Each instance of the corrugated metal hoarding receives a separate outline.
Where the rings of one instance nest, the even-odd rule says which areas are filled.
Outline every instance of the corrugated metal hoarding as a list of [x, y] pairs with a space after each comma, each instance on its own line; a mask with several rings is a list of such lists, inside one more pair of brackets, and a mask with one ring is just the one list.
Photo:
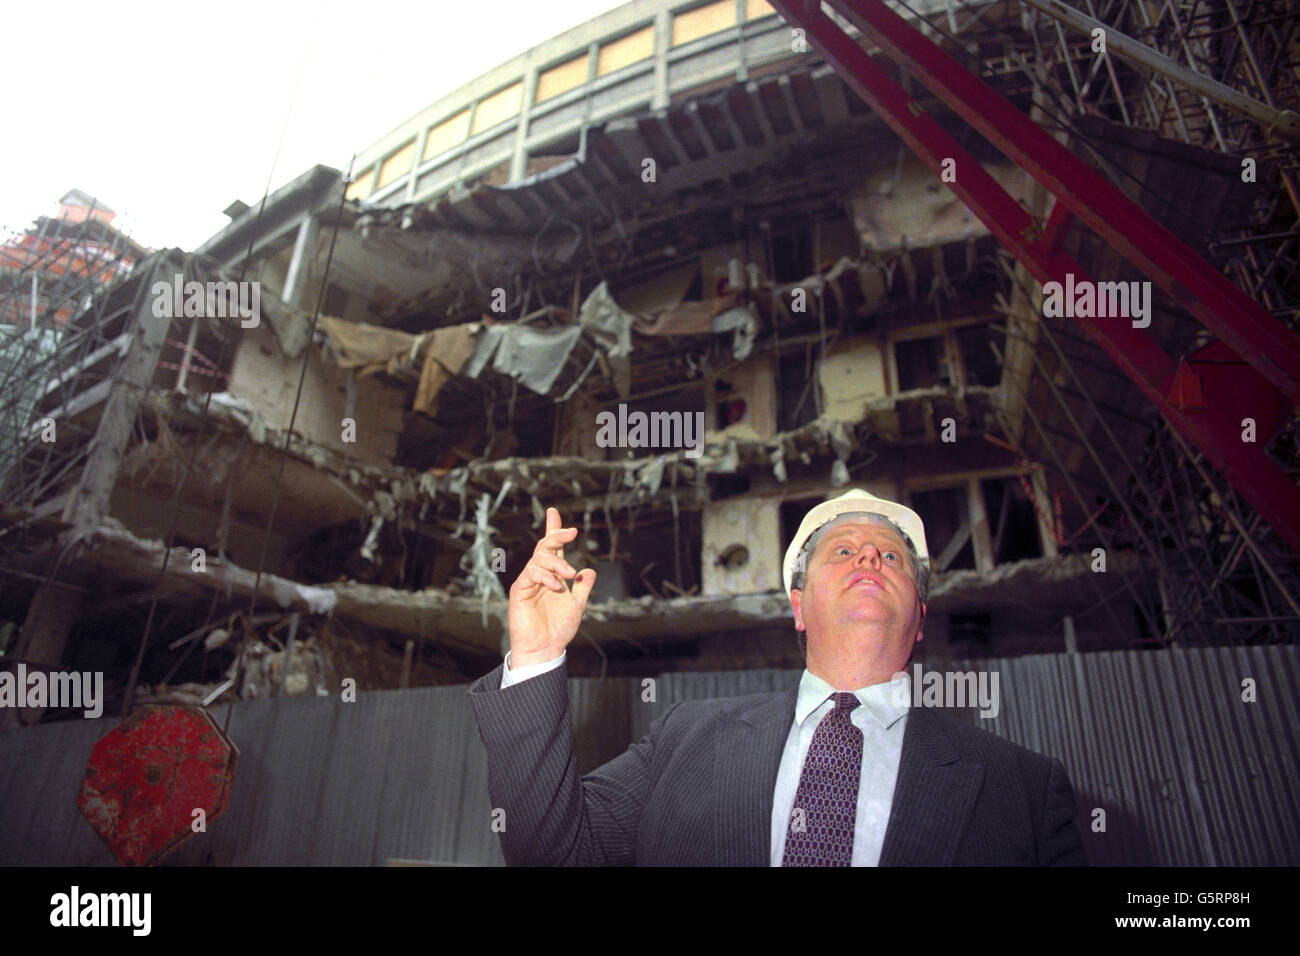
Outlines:
[[[985, 719], [969, 709], [958, 714], [1003, 737], [1062, 760], [1077, 791], [1080, 827], [1092, 863], [1127, 865], [1298, 865], [1300, 860], [1300, 657], [1294, 646], [1047, 655], [925, 665], [925, 670], [982, 672], [998, 679], [998, 712]], [[227, 731], [241, 752], [228, 812], [166, 859], [165, 865], [381, 865], [393, 860], [479, 865], [502, 864], [487, 791], [486, 757], [462, 686], [360, 694], [354, 704], [336, 698], [289, 698], [236, 704]], [[77, 810], [76, 798], [91, 748], [115, 723], [105, 719], [62, 722], [0, 734], [0, 865], [114, 865], [113, 858]], [[798, 672], [757, 671], [726, 673], [674, 673], [656, 676], [652, 702], [641, 678], [575, 679], [569, 683], [579, 765], [583, 772], [618, 754], [675, 700], [739, 695], [790, 687]], [[224, 724], [227, 708], [216, 707], [213, 715]]]

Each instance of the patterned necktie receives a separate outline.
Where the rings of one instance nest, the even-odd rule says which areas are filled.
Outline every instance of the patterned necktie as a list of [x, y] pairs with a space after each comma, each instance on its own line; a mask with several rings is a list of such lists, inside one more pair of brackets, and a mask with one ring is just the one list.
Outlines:
[[822, 719], [815, 731], [801, 774], [784, 850], [783, 866], [851, 866], [863, 748], [863, 734], [851, 721], [850, 714], [859, 704], [857, 697], [849, 692], [833, 693], [834, 709]]

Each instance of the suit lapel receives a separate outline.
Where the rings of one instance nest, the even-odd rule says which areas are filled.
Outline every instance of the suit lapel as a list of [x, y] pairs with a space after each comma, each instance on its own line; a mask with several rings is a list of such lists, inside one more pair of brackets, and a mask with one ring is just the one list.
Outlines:
[[923, 708], [913, 707], [909, 712], [889, 821], [881, 851], [880, 865], [909, 866], [952, 865], [962, 832], [969, 818], [983, 779], [983, 766], [977, 762], [961, 760], [939, 717]]
[[768, 694], [762, 701], [743, 711], [724, 713], [721, 717], [717, 742], [714, 781], [716, 795], [716, 863], [725, 866], [769, 866], [771, 853], [771, 822], [776, 778], [785, 743], [793, 723], [798, 683], [790, 690]]

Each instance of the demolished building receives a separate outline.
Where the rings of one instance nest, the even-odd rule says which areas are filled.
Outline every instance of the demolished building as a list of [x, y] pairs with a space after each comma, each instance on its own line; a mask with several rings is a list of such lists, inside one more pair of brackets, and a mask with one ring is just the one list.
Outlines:
[[[0, 554], [14, 659], [108, 672], [116, 703], [335, 692], [346, 675], [365, 688], [468, 682], [501, 659], [506, 590], [530, 555], [550, 505], [581, 530], [575, 565], [595, 567], [599, 582], [567, 666], [581, 676], [802, 666], [780, 577], [780, 557], [809, 505], [852, 485], [910, 505], [925, 521], [934, 574], [921, 654], [947, 657], [1293, 640], [1299, 618], [1294, 510], [1270, 510], [1169, 423], [1212, 393], [1253, 420], [1255, 450], [1295, 486], [1294, 401], [1207, 330], [1192, 302], [1155, 287], [1140, 314], [1068, 315], [1043, 306], [1043, 284], [884, 114], [765, 0], [636, 0], [506, 62], [432, 105], [362, 153], [350, 173], [318, 165], [254, 206], [232, 205], [230, 225], [190, 254], [167, 250], [141, 262], [64, 325], [56, 350], [24, 359], [24, 375], [51, 383], [14, 433], [21, 453], [7, 469]], [[1295, 128], [1277, 78], [1295, 75], [1296, 37], [1248, 24], [1241, 44], [1269, 49], [1271, 66], [1246, 69], [1205, 17], [1186, 19], [1175, 43], [1159, 3], [1106, 4], [1107, 29], [1175, 60], [1195, 54], [1275, 113], [1275, 122], [1230, 109], [1173, 74], [1094, 53], [1087, 34], [1027, 3], [921, 3], [914, 26], [1133, 201], [1211, 266], [1252, 295], [1292, 341], [1297, 313]], [[1086, 274], [1114, 284], [1142, 281], [1116, 243], [1091, 231], [1017, 159], [966, 128], [971, 119], [897, 66], [881, 43], [872, 58], [974, 162]], [[1157, 405], [1094, 333], [1105, 319], [1125, 319], [1179, 368]], [[258, 283], [257, 315], [187, 310], [190, 284]], [[178, 289], [175, 309], [159, 309], [159, 286]]]

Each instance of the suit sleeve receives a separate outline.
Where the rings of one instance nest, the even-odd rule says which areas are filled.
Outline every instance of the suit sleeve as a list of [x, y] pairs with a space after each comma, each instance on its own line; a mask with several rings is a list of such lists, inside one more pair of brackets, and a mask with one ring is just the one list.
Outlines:
[[1074, 794], [1063, 765], [1058, 759], [1050, 759], [1051, 768], [1046, 790], [1042, 832], [1038, 842], [1039, 866], [1087, 866], [1088, 862], [1075, 820], [1077, 806]]
[[651, 725], [649, 734], [618, 757], [580, 779], [577, 772], [567, 688], [567, 666], [562, 666], [500, 690], [501, 666], [469, 687], [469, 698], [487, 754], [489, 792], [494, 810], [504, 810], [504, 829], [499, 832], [507, 865], [634, 865], [639, 824], [652, 779], [656, 742], [673, 707]]

